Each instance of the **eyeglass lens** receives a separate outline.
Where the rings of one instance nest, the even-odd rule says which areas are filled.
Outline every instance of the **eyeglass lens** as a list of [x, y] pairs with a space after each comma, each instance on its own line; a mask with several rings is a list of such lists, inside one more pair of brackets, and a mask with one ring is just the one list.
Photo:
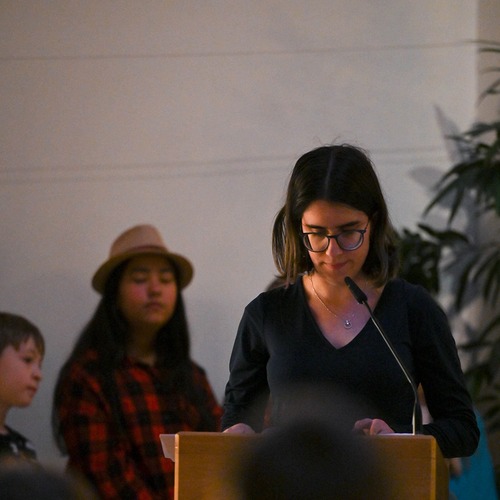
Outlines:
[[328, 247], [331, 239], [335, 239], [340, 248], [344, 250], [353, 250], [357, 248], [362, 244], [364, 236], [364, 231], [353, 230], [351, 231], [344, 231], [337, 235], [333, 235], [329, 236], [321, 233], [310, 233], [304, 234], [304, 240], [306, 247], [315, 252], [325, 251]]

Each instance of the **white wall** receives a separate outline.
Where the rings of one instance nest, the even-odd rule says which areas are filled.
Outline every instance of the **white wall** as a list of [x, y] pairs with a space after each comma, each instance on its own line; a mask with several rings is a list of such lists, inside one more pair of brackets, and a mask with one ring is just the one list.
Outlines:
[[40, 326], [48, 342], [43, 385], [31, 408], [13, 411], [8, 422], [33, 440], [43, 463], [58, 462], [48, 423], [55, 376], [78, 334], [97, 304], [98, 296], [90, 289], [90, 277], [107, 255], [111, 241], [125, 228], [143, 221], [158, 225], [171, 249], [186, 254], [196, 265], [195, 279], [185, 295], [192, 332], [193, 357], [205, 367], [218, 397], [222, 400], [230, 351], [243, 306], [268, 284], [274, 274], [269, 233], [290, 171], [299, 154], [334, 139], [353, 142], [370, 150], [380, 174], [396, 226], [414, 226], [428, 198], [426, 168], [447, 165], [446, 153], [435, 117], [436, 104], [462, 129], [473, 121], [477, 94], [475, 72], [476, 0], [296, 0], [138, 1], [132, 0], [38, 1], [0, 0], [0, 213], [0, 309], [24, 314]]

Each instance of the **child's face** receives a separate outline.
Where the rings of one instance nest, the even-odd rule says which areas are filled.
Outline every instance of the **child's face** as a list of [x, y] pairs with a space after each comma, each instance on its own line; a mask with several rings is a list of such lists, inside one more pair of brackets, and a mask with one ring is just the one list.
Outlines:
[[29, 338], [28, 340], [20, 344], [19, 351], [12, 345], [7, 346], [0, 355], [0, 403], [4, 408], [28, 406], [31, 402], [38, 389], [42, 376], [41, 368], [42, 362], [42, 357], [35, 344], [33, 338]]
[[151, 331], [155, 332], [170, 320], [175, 310], [177, 298], [177, 286], [172, 265], [166, 258], [156, 255], [148, 255], [132, 258], [126, 267], [120, 283], [118, 295], [118, 306], [129, 325], [131, 334]]

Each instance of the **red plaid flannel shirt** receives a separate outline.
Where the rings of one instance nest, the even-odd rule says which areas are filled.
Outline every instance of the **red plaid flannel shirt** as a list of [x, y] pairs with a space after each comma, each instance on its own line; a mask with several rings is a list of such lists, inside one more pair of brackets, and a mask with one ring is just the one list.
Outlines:
[[[212, 430], [199, 428], [199, 411], [182, 393], [167, 391], [162, 381], [167, 374], [163, 369], [134, 362], [127, 357], [114, 376], [126, 428], [124, 433], [120, 431], [111, 413], [111, 406], [105, 398], [99, 381], [89, 368], [89, 364], [96, 363], [96, 354], [90, 351], [85, 358], [74, 364], [64, 382], [62, 402], [57, 409], [69, 457], [68, 467], [80, 471], [95, 485], [99, 494], [105, 499], [112, 498], [145, 500], [174, 498], [174, 463], [163, 456], [159, 434], [183, 431], [195, 431]], [[219, 428], [222, 410], [215, 398], [203, 369], [192, 363], [195, 384], [205, 392], [207, 409], [216, 419]]]

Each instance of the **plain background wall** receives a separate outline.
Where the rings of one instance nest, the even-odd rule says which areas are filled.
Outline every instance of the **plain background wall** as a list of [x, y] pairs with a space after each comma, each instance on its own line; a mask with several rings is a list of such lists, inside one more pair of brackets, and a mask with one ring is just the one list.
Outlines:
[[126, 0], [38, 1], [0, 0], [0, 235], [0, 309], [25, 315], [41, 327], [47, 342], [43, 384], [30, 409], [14, 410], [7, 422], [32, 439], [43, 463], [61, 463], [50, 436], [49, 420], [54, 379], [80, 331], [93, 312], [99, 297], [90, 287], [90, 277], [107, 256], [111, 242], [124, 229], [139, 222], [152, 222], [161, 230], [170, 249], [188, 256], [195, 265], [194, 281], [184, 293], [192, 334], [192, 356], [206, 369], [218, 398], [222, 401], [232, 343], [244, 306], [271, 282], [274, 271], [270, 242], [272, 221], [281, 204], [288, 176], [299, 155], [326, 142], [347, 141], [369, 149], [380, 175], [396, 227], [414, 227], [429, 197], [428, 189], [448, 159], [434, 109], [437, 104], [461, 130], [473, 122], [477, 95], [476, 67], [477, 1], [468, 0], [286, 0], [146, 1]]

